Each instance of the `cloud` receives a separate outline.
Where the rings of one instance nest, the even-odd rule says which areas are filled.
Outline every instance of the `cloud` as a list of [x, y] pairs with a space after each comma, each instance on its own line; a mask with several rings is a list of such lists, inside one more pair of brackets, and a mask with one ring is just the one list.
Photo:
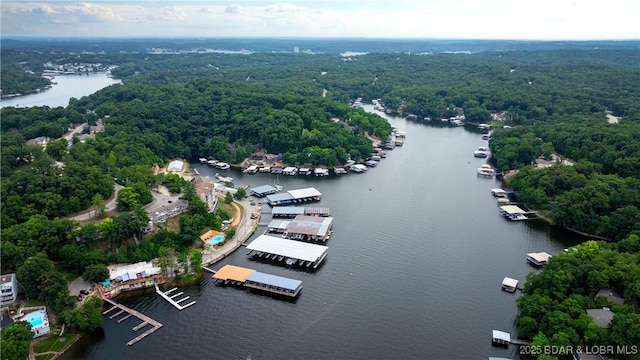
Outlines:
[[274, 0], [237, 1], [215, 0], [154, 1], [148, 0], [117, 1], [105, 0], [73, 3], [45, 0], [39, 2], [3, 0], [0, 4], [2, 33], [12, 35], [46, 35], [71, 36], [81, 31], [84, 36], [182, 36], [280, 37], [284, 36], [305, 37], [463, 38], [542, 39], [640, 39], [636, 16], [640, 10], [640, 4], [635, 0], [584, 0], [580, 3], [573, 0], [543, 0], [514, 2], [509, 0], [396, 0], [392, 2], [379, 0], [291, 0], [281, 3]]
[[241, 5], [234, 4], [227, 6], [225, 9], [225, 13], [234, 14], [239, 13], [242, 11], [242, 7]]

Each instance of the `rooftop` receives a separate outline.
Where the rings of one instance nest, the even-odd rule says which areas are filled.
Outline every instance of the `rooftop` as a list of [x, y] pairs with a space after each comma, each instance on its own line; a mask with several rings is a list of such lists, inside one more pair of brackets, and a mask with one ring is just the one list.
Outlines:
[[313, 244], [266, 235], [261, 235], [246, 246], [247, 249], [256, 251], [285, 256], [295, 259], [314, 262], [320, 260], [326, 253], [329, 247]]
[[279, 276], [263, 273], [255, 271], [246, 277], [246, 281], [269, 285], [286, 289], [294, 291], [300, 287], [302, 283], [302, 281]]
[[1, 279], [0, 284], [2, 284], [11, 283], [13, 280], [15, 276], [15, 273], [8, 273], [10, 274], [5, 274], [1, 275]]
[[232, 265], [225, 265], [216, 272], [213, 276], [214, 279], [223, 280], [230, 280], [244, 282], [248, 276], [257, 271], [256, 270]]
[[588, 315], [592, 317], [597, 326], [603, 328], [607, 328], [614, 317], [615, 313], [611, 312], [608, 308], [604, 308], [600, 309], [587, 309], [586, 311]]

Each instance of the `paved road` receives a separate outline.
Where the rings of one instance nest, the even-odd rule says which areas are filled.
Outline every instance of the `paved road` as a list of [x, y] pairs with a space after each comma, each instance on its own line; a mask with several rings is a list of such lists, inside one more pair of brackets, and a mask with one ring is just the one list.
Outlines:
[[[109, 199], [105, 205], [106, 212], [108, 212], [116, 209], [116, 205], [117, 193], [124, 187], [116, 183], [114, 186], [114, 195]], [[95, 217], [95, 209], [72, 217], [69, 219], [80, 221], [86, 221], [91, 219]]]
[[252, 235], [256, 228], [259, 220], [259, 218], [251, 219], [251, 212], [261, 212], [261, 207], [258, 205], [250, 205], [250, 198], [245, 198], [244, 200], [234, 202], [244, 209], [243, 215], [237, 228], [235, 236], [224, 244], [216, 248], [213, 251], [209, 250], [203, 253], [203, 258], [202, 262], [205, 266], [213, 264], [219, 261], [236, 250]]

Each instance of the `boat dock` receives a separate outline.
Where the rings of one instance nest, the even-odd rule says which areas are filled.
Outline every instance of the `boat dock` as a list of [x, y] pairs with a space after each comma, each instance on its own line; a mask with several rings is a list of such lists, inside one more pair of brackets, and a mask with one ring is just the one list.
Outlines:
[[253, 269], [245, 268], [232, 265], [225, 265], [216, 272], [212, 277], [219, 284], [244, 286], [245, 287], [280, 295], [291, 297], [297, 297], [302, 288], [302, 281], [279, 276], [272, 275], [260, 272]]
[[132, 328], [133, 331], [137, 331], [147, 326], [147, 325], [151, 325], [152, 327], [143, 333], [126, 343], [129, 347], [148, 336], [163, 326], [162, 324], [139, 312], [131, 309], [123, 305], [117, 303], [108, 298], [104, 298], [104, 301], [114, 306], [109, 309], [102, 312], [104, 316], [105, 315], [116, 309], [120, 309], [120, 311], [110, 316], [110, 320], [125, 312], [128, 314], [116, 322], [120, 323], [132, 316], [134, 316], [143, 322], [137, 325]]
[[304, 267], [310, 267], [317, 268], [327, 256], [328, 247], [322, 245], [306, 243], [304, 242], [266, 235], [260, 235], [245, 247], [249, 250], [247, 255], [263, 259], [275, 261], [283, 261], [289, 266], [297, 264]]
[[519, 345], [528, 345], [532, 343], [528, 340], [516, 339], [511, 338], [510, 333], [498, 330], [492, 330], [492, 343], [494, 346], [498, 346]]
[[184, 298], [177, 300], [173, 300], [185, 293], [181, 292], [174, 294], [170, 294], [174, 291], [178, 289], [175, 287], [165, 292], [161, 291], [155, 283], [156, 292], [160, 295], [172, 305], [178, 309], [178, 310], [182, 310], [196, 303], [196, 301], [193, 301], [185, 305], [181, 305], [180, 303], [189, 299], [189, 296], [185, 296]]

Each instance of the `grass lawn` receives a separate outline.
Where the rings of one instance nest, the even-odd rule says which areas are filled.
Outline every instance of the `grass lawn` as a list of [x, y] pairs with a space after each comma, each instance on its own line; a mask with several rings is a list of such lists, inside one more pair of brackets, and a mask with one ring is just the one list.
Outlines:
[[61, 351], [67, 346], [71, 344], [76, 341], [81, 334], [70, 332], [65, 332], [60, 338], [57, 334], [53, 334], [47, 337], [40, 339], [34, 340], [34, 354], [47, 353], [42, 355], [35, 355], [36, 360], [45, 360], [53, 358], [56, 354], [56, 353]]

